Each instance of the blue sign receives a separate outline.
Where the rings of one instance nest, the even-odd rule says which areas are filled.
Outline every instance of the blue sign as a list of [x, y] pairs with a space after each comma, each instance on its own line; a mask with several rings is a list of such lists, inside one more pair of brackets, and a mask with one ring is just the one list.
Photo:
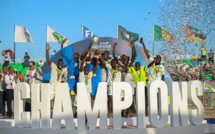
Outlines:
[[82, 38], [83, 40], [88, 39], [89, 39], [93, 36], [93, 32], [89, 30], [89, 29], [84, 26], [82, 26]]

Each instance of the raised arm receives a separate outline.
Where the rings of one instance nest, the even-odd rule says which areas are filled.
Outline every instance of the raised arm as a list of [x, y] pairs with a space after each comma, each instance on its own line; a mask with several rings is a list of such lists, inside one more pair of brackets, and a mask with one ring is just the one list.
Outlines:
[[100, 60], [101, 63], [103, 67], [106, 67], [106, 63], [105, 63], [103, 55], [101, 55]]
[[83, 67], [86, 60], [90, 55], [91, 51], [89, 49], [87, 53], [87, 54], [81, 62], [81, 63], [80, 67], [79, 72], [82, 72], [83, 71]]
[[96, 55], [97, 61], [96, 60], [96, 65], [93, 69], [92, 71], [94, 75], [99, 65], [99, 55]]
[[88, 51], [91, 49], [92, 43], [92, 41], [89, 46], [82, 54], [80, 58], [80, 60], [83, 60]]
[[52, 63], [52, 62], [49, 57], [49, 51], [51, 48], [49, 44], [47, 44], [46, 47], [46, 60], [47, 60], [49, 65], [53, 64]]
[[143, 46], [143, 48], [146, 54], [148, 59], [150, 58], [150, 54], [149, 54], [147, 49], [143, 41], [143, 37], [142, 39], [141, 37], [140, 42]]
[[129, 67], [132, 67], [135, 61], [137, 54], [136, 53], [136, 49], [134, 43], [135, 42], [130, 42], [130, 45], [129, 45], [132, 49], [132, 54], [131, 61], [129, 65]]
[[68, 38], [64, 39], [62, 43], [61, 44], [61, 54], [67, 61], [68, 62], [72, 61], [72, 59], [66, 55], [63, 51], [63, 45], [67, 39]]
[[113, 58], [116, 58], [115, 53], [115, 49], [117, 45], [117, 43], [114, 43], [113, 48]]

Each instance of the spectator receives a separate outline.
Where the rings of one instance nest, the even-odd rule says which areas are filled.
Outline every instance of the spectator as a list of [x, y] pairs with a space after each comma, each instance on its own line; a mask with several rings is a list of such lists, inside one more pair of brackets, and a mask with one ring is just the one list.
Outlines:
[[181, 65], [180, 60], [176, 60], [176, 65], [175, 63], [176, 67], [175, 70], [176, 72], [180, 69]]
[[204, 69], [201, 69], [200, 72], [200, 80], [204, 82], [205, 78], [203, 77], [205, 77], [205, 73]]
[[25, 67], [29, 67], [29, 61], [30, 57], [28, 53], [29, 52], [26, 52], [24, 58]]
[[[34, 61], [30, 61], [29, 64], [29, 66], [30, 70], [27, 70], [26, 73], [24, 80], [26, 82], [31, 85], [33, 83], [41, 83], [43, 79], [42, 72], [39, 68], [35, 68], [35, 63]], [[31, 111], [31, 107], [29, 99], [28, 101], [27, 99], [25, 107], [25, 111]]]
[[4, 65], [7, 66], [9, 65], [9, 59], [7, 50], [5, 50], [6, 52], [4, 56]]
[[15, 75], [18, 75], [17, 69], [15, 69], [14, 72]]
[[209, 71], [209, 66], [208, 68], [207, 64], [204, 64], [202, 70], [203, 68], [204, 73], [205, 72]]
[[39, 63], [39, 67], [42, 67], [44, 65], [44, 61], [43, 63], [42, 58]]
[[55, 55], [56, 54], [56, 50], [54, 50], [54, 51], [51, 55], [51, 57]]
[[182, 67], [183, 72], [186, 72], [186, 69], [190, 67], [189, 66], [185, 61]]
[[198, 61], [197, 59], [196, 59], [194, 59], [193, 63], [192, 63], [195, 69], [196, 67], [197, 69]]
[[198, 56], [194, 53], [194, 55], [192, 57], [192, 61], [197, 60], [198, 60]]
[[199, 61], [198, 64], [196, 67], [197, 70], [199, 71], [201, 69], [201, 65]]
[[195, 69], [195, 72], [193, 74], [193, 79], [195, 80], [199, 80], [199, 73], [197, 69]]
[[211, 71], [214, 69], [214, 64], [212, 60], [209, 61], [208, 70]]
[[214, 64], [214, 52], [213, 54], [212, 50], [211, 48], [210, 53], [208, 53], [209, 61], [212, 61]]
[[1, 81], [0, 86], [0, 119], [4, 117], [4, 98], [5, 88], [4, 90], [2, 82], [3, 80], [3, 76], [4, 78], [2, 70], [0, 70], [0, 83]]
[[207, 47], [206, 49], [204, 43], [200, 49], [201, 53], [201, 59], [203, 62], [204, 60], [206, 64], [207, 55], [206, 57], [207, 49]]
[[24, 82], [23, 76], [20, 70], [18, 77], [18, 81], [20, 82]]
[[194, 65], [192, 65], [192, 67], [190, 69], [190, 74], [193, 75], [196, 69], [195, 70]]
[[13, 67], [9, 67], [9, 73], [5, 76], [6, 90], [6, 97], [7, 103], [8, 115], [10, 119], [13, 117], [12, 107], [11, 105], [14, 98], [14, 88], [16, 84], [16, 82], [18, 78], [18, 76], [14, 74]]

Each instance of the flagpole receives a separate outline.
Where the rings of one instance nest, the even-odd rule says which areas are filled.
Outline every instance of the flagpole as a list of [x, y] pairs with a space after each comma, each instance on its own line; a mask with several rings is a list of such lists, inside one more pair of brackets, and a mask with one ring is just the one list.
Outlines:
[[118, 23], [117, 25], [117, 39], [118, 37]]
[[82, 33], [82, 41], [83, 39], [83, 25], [81, 25]]
[[15, 24], [14, 26], [14, 66], [15, 64], [16, 57], [15, 44], [16, 46], [15, 39]]
[[[46, 27], [46, 46], [47, 44], [47, 30], [48, 24]], [[45, 50], [46, 50], [46, 49], [45, 48]]]
[[154, 55], [154, 23], [153, 25], [153, 57]]
[[[186, 60], [186, 43], [185, 44], [184, 48], [185, 50], [185, 62]], [[185, 40], [185, 42], [186, 42], [188, 41]], [[186, 21], [185, 24], [186, 26]]]

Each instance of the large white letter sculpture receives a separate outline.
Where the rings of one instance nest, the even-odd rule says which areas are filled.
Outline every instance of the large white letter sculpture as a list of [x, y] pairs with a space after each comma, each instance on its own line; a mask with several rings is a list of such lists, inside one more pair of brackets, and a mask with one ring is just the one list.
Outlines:
[[53, 114], [52, 127], [54, 129], [60, 129], [61, 127], [61, 120], [65, 120], [65, 123], [66, 129], [74, 129], [74, 123], [72, 107], [70, 95], [69, 88], [67, 83], [58, 83], [56, 87], [56, 94], [54, 104]]
[[[126, 109], [130, 107], [132, 103], [132, 88], [130, 84], [126, 82], [113, 82], [113, 125], [114, 129], [121, 129], [121, 111], [122, 109]], [[121, 90], [125, 91], [124, 92], [124, 101], [121, 101]]]
[[[168, 90], [167, 86], [165, 82], [160, 80], [155, 80], [149, 84], [148, 92], [149, 102], [149, 120], [150, 124], [154, 126], [155, 127], [160, 128], [165, 126], [168, 122], [168, 94], [167, 90]], [[158, 94], [159, 98], [159, 119], [158, 116], [158, 112], [157, 95], [157, 91], [159, 90]]]
[[89, 101], [85, 84], [83, 83], [79, 83], [77, 84], [78, 92], [77, 90], [78, 99], [77, 97], [78, 115], [78, 129], [85, 129], [85, 113], [88, 119], [89, 129], [95, 129], [96, 127], [97, 120], [98, 116], [98, 113], [100, 113], [100, 129], [107, 129], [107, 83], [103, 82], [101, 83], [99, 83], [97, 92], [93, 108], [93, 110], [92, 110], [90, 101]]
[[187, 126], [188, 124], [188, 105], [187, 86], [187, 82], [180, 82], [180, 86], [178, 82], [172, 82], [170, 88], [170, 101], [171, 99], [170, 108], [171, 126], [174, 127], [183, 126]]
[[25, 112], [23, 111], [24, 107], [24, 104], [23, 99], [31, 98], [30, 97], [30, 89], [29, 84], [25, 83], [19, 83], [15, 86], [14, 93], [14, 113], [15, 125], [18, 127], [27, 127], [29, 125], [30, 121], [30, 112]]
[[194, 104], [195, 109], [189, 109], [189, 120], [192, 125], [200, 125], [202, 123], [203, 119], [203, 105], [201, 101], [199, 100], [198, 96], [202, 96], [203, 94], [202, 85], [201, 81], [196, 81], [198, 80], [189, 82], [188, 87], [189, 91], [188, 95], [189, 97], [189, 101], [192, 101]]
[[137, 105], [136, 109], [137, 113], [137, 128], [139, 129], [146, 128], [145, 113], [145, 109], [146, 111], [145, 106], [145, 86], [144, 82], [137, 82], [136, 97], [136, 101]]
[[[32, 128], [40, 128], [41, 125], [41, 128], [46, 128], [46, 129], [50, 128], [50, 84], [32, 84], [31, 87], [31, 103], [32, 121]], [[40, 116], [42, 120], [40, 124]], [[41, 90], [40, 88], [41, 85]], [[40, 93], [41, 91], [41, 95]]]

